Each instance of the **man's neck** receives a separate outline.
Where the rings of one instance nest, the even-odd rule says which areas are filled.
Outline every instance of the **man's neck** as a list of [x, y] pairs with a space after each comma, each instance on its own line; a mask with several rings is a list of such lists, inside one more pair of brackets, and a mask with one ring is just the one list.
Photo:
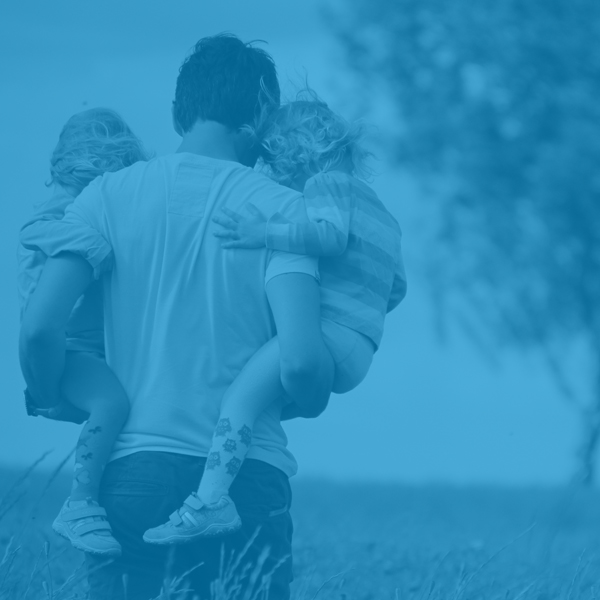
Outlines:
[[198, 121], [191, 130], [183, 135], [183, 141], [176, 152], [186, 152], [200, 155], [215, 159], [240, 162], [238, 155], [235, 138], [235, 134], [224, 125], [213, 121]]

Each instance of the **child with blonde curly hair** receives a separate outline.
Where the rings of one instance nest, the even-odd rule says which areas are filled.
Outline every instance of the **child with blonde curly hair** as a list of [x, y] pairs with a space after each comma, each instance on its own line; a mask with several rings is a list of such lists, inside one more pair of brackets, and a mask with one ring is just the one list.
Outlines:
[[[401, 253], [401, 232], [398, 224], [371, 188], [358, 178], [367, 174], [366, 161], [370, 154], [363, 145], [363, 129], [359, 123], [349, 123], [335, 113], [310, 90], [304, 90], [296, 99], [272, 113], [266, 110], [253, 132], [262, 141], [264, 162], [272, 178], [282, 184], [304, 192], [308, 220], [304, 222], [291, 222], [278, 212], [267, 220], [253, 205], [246, 205], [247, 214], [237, 214], [226, 208], [212, 220], [222, 227], [213, 234], [223, 239], [222, 247], [228, 249], [252, 249], [266, 247], [272, 250], [319, 256], [322, 335], [331, 356], [328, 365], [332, 392], [345, 393], [355, 388], [365, 377], [382, 337], [385, 315], [399, 304], [406, 292], [406, 281]], [[254, 421], [265, 408], [282, 397], [287, 401], [283, 417], [301, 416], [294, 405], [294, 390], [282, 380], [278, 342], [275, 337], [255, 354], [225, 393], [202, 479], [197, 492], [191, 495], [168, 523], [147, 531], [143, 538], [149, 543], [166, 545], [187, 542], [196, 538], [226, 533], [239, 527], [239, 515], [235, 525], [222, 526], [212, 509], [224, 496], [231, 502], [228, 493], [250, 446]]]
[[[55, 532], [68, 539], [75, 548], [98, 555], [115, 556], [120, 555], [120, 545], [112, 535], [105, 511], [98, 503], [99, 486], [103, 470], [117, 436], [129, 414], [129, 401], [118, 379], [105, 362], [102, 293], [101, 283], [97, 280], [78, 301], [69, 318], [66, 339], [66, 358], [62, 383], [62, 399], [58, 406], [40, 408], [28, 390], [24, 391], [28, 415], [45, 417], [55, 420], [85, 423], [75, 451], [75, 468], [70, 495], [53, 524]], [[36, 303], [31, 301], [44, 272], [47, 257], [42, 251], [24, 246], [23, 235], [32, 224], [51, 223], [62, 219], [66, 209], [91, 181], [107, 172], [113, 172], [149, 158], [140, 141], [117, 113], [106, 108], [94, 108], [77, 114], [69, 119], [62, 130], [50, 161], [51, 179], [47, 184], [54, 192], [49, 199], [35, 206], [34, 216], [22, 227], [18, 252], [18, 289], [22, 318], [26, 311], [36, 311]], [[49, 236], [61, 235], [53, 229]]]

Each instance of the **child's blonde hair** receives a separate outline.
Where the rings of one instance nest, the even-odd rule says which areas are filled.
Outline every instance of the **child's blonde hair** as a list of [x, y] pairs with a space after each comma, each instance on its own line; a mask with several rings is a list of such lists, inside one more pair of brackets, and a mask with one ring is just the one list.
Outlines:
[[365, 162], [372, 155], [363, 145], [365, 135], [363, 123], [357, 122], [349, 122], [331, 110], [326, 103], [319, 98], [313, 90], [308, 88], [299, 92], [295, 101], [290, 102], [268, 113], [256, 129], [256, 134], [263, 146], [262, 159], [269, 166], [272, 178], [287, 186], [300, 174], [309, 177], [321, 172], [339, 169], [348, 170], [357, 177], [367, 178], [371, 173]]
[[119, 114], [108, 108], [93, 108], [76, 114], [69, 119], [60, 133], [59, 140], [50, 160], [51, 181], [47, 185], [56, 184], [74, 189], [79, 194], [92, 180], [106, 172], [114, 172], [142, 160], [148, 160], [150, 155]]

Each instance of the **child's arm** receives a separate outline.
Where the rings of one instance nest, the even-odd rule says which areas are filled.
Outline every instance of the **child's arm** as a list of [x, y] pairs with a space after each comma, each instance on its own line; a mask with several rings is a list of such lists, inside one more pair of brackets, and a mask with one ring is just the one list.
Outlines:
[[350, 209], [352, 198], [352, 189], [346, 178], [326, 173], [317, 175], [307, 181], [304, 191], [304, 196], [309, 222], [303, 223], [291, 222], [279, 213], [275, 213], [267, 223], [266, 234], [266, 246], [270, 249], [323, 257], [340, 255], [345, 251], [348, 241], [350, 222]]
[[344, 178], [328, 173], [318, 175], [308, 180], [304, 190], [305, 201], [309, 222], [300, 223], [291, 221], [278, 212], [273, 215], [268, 221], [255, 210], [250, 218], [245, 218], [227, 209], [223, 209], [224, 214], [212, 219], [225, 229], [214, 234], [227, 240], [221, 245], [225, 248], [253, 248], [266, 247], [270, 249], [300, 254], [323, 257], [340, 255], [345, 251], [348, 241], [352, 195], [351, 184]]

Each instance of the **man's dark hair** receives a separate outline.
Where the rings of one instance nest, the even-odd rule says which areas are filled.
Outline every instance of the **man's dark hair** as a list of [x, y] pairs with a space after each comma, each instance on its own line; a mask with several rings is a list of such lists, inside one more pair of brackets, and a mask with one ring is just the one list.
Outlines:
[[198, 120], [208, 120], [215, 121], [235, 130], [244, 125], [251, 125], [258, 115], [265, 98], [279, 106], [280, 90], [274, 61], [268, 53], [252, 46], [252, 42], [246, 44], [232, 34], [220, 34], [200, 39], [182, 65], [177, 81], [174, 105], [174, 116], [184, 133], [190, 131]]

